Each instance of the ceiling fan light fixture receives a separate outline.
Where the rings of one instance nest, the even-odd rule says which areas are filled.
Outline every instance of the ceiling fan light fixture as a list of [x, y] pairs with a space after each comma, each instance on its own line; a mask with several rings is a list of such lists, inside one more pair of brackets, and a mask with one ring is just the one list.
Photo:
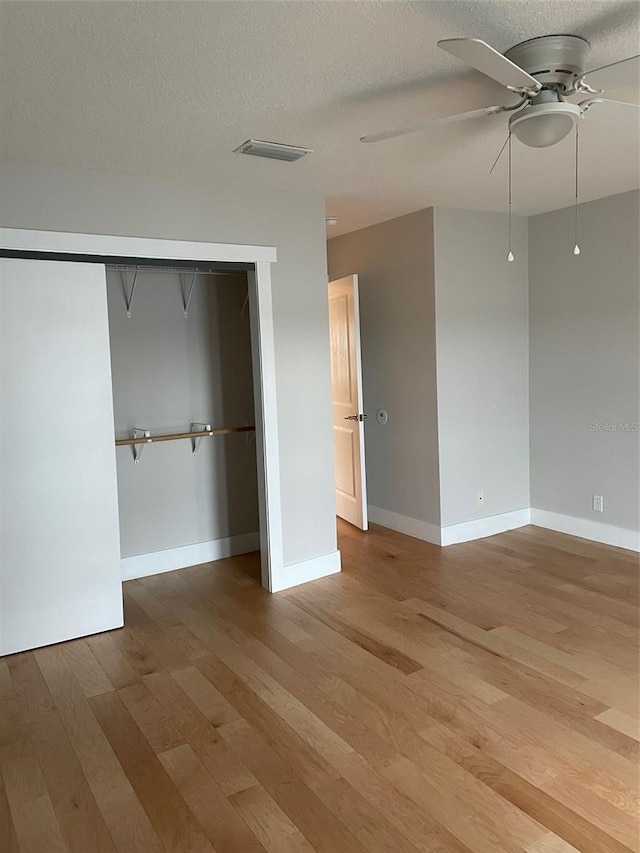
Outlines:
[[568, 135], [574, 127], [581, 115], [581, 110], [578, 105], [564, 101], [560, 102], [533, 104], [525, 107], [512, 115], [509, 124], [511, 132], [525, 145], [539, 148], [552, 146], [560, 141]]

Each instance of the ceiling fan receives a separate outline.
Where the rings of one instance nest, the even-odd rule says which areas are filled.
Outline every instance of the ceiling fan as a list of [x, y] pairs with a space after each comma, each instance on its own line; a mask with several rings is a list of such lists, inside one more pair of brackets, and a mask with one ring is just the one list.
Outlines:
[[[497, 105], [434, 119], [413, 126], [362, 136], [361, 142], [376, 142], [455, 122], [509, 112], [509, 129], [523, 144], [534, 147], [548, 147], [562, 141], [594, 105], [601, 104], [621, 112], [640, 108], [638, 104], [612, 100], [600, 97], [605, 88], [637, 84], [640, 78], [640, 54], [588, 71], [584, 70], [590, 45], [586, 38], [570, 35], [548, 35], [527, 40], [514, 46], [502, 54], [482, 40], [473, 38], [457, 38], [438, 41], [439, 47], [502, 84], [510, 91], [521, 96], [515, 105]], [[583, 95], [591, 96], [575, 104], [566, 98]]]

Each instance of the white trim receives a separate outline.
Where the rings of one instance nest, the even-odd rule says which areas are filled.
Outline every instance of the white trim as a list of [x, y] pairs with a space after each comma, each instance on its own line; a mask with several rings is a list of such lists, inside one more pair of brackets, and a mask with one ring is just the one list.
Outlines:
[[539, 509], [531, 508], [531, 524], [544, 528], [586, 539], [638, 552], [640, 551], [640, 532], [611, 525], [588, 519], [579, 518]]
[[284, 567], [277, 580], [272, 587], [272, 592], [278, 592], [311, 581], [337, 573], [341, 572], [341, 560], [340, 551], [336, 550], [328, 554]]
[[283, 571], [283, 546], [276, 378], [274, 328], [273, 323], [270, 263], [256, 263], [255, 273], [248, 274], [249, 309], [252, 344], [256, 434], [262, 435], [262, 441], [256, 444], [257, 459], [260, 529], [260, 545], [262, 557], [261, 576], [262, 585], [270, 591], [274, 591], [274, 576]]
[[290, 584], [278, 581], [283, 568], [280, 467], [277, 415], [275, 353], [270, 272], [270, 263], [276, 261], [277, 253], [274, 247], [178, 241], [148, 238], [0, 228], [0, 246], [5, 249], [32, 252], [128, 257], [156, 259], [246, 263], [255, 264], [255, 275], [248, 275], [250, 309], [252, 313], [252, 344], [254, 359], [254, 394], [256, 402], [256, 445], [258, 458], [264, 475], [259, 478], [259, 503], [261, 528], [262, 585], [269, 590], [281, 589]]
[[441, 541], [440, 527], [411, 517], [398, 514], [372, 505], [368, 505], [369, 522], [376, 524], [433, 544], [440, 545]]
[[144, 577], [196, 565], [258, 550], [260, 546], [260, 535], [257, 531], [220, 539], [207, 541], [161, 551], [133, 556], [121, 559], [121, 573], [123, 581]]
[[253, 263], [260, 262], [275, 262], [277, 253], [275, 247], [180, 241], [150, 238], [87, 234], [49, 231], [35, 231], [0, 227], [0, 242], [3, 248], [11, 250], [110, 256], [180, 260], [198, 260]]
[[527, 525], [531, 522], [530, 515], [530, 508], [518, 510], [447, 526], [441, 527], [441, 545], [446, 546], [453, 544], [471, 541], [495, 535], [513, 529]]

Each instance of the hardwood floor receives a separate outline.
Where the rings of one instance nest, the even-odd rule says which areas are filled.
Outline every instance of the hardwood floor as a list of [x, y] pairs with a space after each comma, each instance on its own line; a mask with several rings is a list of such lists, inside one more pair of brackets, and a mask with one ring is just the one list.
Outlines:
[[444, 550], [375, 526], [367, 535], [340, 525], [344, 572], [272, 597], [258, 586], [256, 554], [125, 583], [126, 628], [0, 660], [0, 849], [5, 853], [207, 851], [222, 853], [365, 853], [447, 852], [612, 853], [638, 849], [638, 555], [530, 527]]

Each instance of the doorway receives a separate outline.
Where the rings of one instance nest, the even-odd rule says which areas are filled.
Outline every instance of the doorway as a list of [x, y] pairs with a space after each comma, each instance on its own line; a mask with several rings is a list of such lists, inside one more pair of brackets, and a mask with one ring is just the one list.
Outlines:
[[363, 408], [362, 365], [360, 331], [358, 276], [352, 275], [329, 283], [328, 289], [331, 367], [336, 509], [338, 516], [362, 530], [368, 530], [367, 496], [365, 458], [365, 421], [367, 416]]

